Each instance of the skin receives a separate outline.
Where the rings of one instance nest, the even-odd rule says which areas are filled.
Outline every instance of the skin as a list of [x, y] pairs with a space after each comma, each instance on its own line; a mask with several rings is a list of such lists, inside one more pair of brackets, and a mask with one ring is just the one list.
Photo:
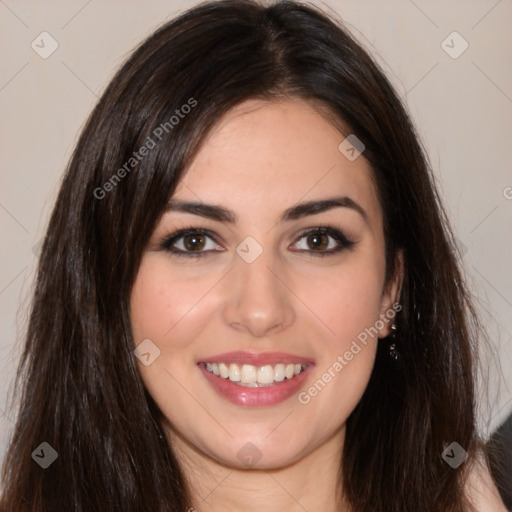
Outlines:
[[[235, 350], [276, 351], [298, 354], [316, 363], [301, 390], [306, 390], [346, 352], [360, 333], [373, 326], [397, 301], [401, 272], [386, 286], [382, 211], [369, 165], [363, 155], [351, 162], [337, 148], [345, 137], [310, 104], [298, 99], [277, 102], [249, 100], [232, 110], [216, 125], [177, 187], [173, 199], [200, 201], [229, 208], [239, 217], [236, 225], [171, 210], [160, 219], [144, 254], [131, 296], [132, 327], [136, 346], [148, 337], [162, 352], [149, 366], [139, 365], [144, 384], [165, 416], [165, 429], [189, 481], [197, 511], [238, 510], [259, 511], [263, 505], [266, 511], [341, 510], [335, 494], [347, 419], [359, 401], [367, 385], [374, 362], [378, 339], [390, 334], [388, 321], [324, 388], [304, 406], [295, 395], [278, 405], [251, 408], [234, 405], [217, 394], [197, 366], [198, 361], [214, 354]], [[211, 229], [216, 239], [205, 238], [202, 258], [178, 257], [161, 248], [161, 241], [179, 229], [192, 227]], [[365, 210], [366, 219], [353, 208], [339, 207], [295, 220], [279, 222], [280, 214], [297, 203], [334, 197], [348, 196]], [[326, 234], [320, 249], [303, 232], [321, 226], [333, 226], [355, 242], [351, 248], [322, 257], [313, 254], [337, 246], [337, 241]], [[248, 235], [254, 238], [264, 250], [253, 263], [246, 263], [235, 250]], [[250, 441], [262, 456], [251, 470], [236, 455]], [[174, 245], [185, 250], [183, 237]]]

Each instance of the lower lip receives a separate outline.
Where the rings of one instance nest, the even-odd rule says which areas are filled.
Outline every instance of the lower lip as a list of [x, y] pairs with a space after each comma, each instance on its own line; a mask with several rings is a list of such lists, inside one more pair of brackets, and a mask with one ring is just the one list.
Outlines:
[[271, 386], [265, 387], [249, 387], [237, 385], [228, 379], [217, 376], [206, 370], [206, 363], [200, 363], [199, 366], [203, 373], [214, 389], [220, 396], [232, 403], [237, 405], [257, 407], [258, 406], [270, 406], [282, 402], [296, 394], [314, 365], [310, 363], [304, 371], [291, 379], [286, 379]]

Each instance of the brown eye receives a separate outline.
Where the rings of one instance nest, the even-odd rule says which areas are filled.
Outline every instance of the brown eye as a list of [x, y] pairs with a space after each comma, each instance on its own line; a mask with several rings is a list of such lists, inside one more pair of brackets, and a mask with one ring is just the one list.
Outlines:
[[319, 227], [303, 233], [298, 242], [295, 243], [292, 250], [304, 253], [314, 256], [323, 256], [332, 255], [354, 246], [356, 242], [350, 239], [342, 232], [332, 227]]
[[195, 234], [191, 235], [187, 235], [183, 237], [183, 243], [186, 250], [194, 251], [203, 249], [205, 245], [205, 237], [202, 235]]
[[310, 234], [307, 238], [307, 242], [309, 247], [313, 249], [325, 250], [329, 244], [329, 240], [327, 235], [320, 233], [316, 233], [314, 234]]
[[164, 239], [160, 244], [161, 248], [166, 250], [171, 253], [178, 256], [185, 256], [194, 257], [205, 256], [214, 252], [222, 251], [222, 248], [215, 241], [215, 236], [210, 231], [200, 228], [188, 228], [176, 232]]

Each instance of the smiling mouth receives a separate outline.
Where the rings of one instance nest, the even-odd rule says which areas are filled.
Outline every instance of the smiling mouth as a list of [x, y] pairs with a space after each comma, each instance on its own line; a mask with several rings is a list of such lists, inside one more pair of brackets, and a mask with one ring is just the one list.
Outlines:
[[280, 363], [273, 365], [262, 365], [258, 366], [247, 364], [240, 365], [235, 363], [222, 363], [208, 362], [203, 364], [207, 372], [219, 377], [230, 381], [238, 386], [255, 388], [264, 387], [269, 387], [281, 382], [292, 380], [303, 372], [310, 365], [307, 363]]

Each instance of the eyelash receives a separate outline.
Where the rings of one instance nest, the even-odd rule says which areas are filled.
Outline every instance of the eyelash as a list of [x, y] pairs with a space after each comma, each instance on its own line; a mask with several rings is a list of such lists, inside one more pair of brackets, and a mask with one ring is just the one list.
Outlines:
[[[315, 257], [323, 257], [336, 254], [346, 249], [350, 249], [356, 242], [337, 229], [329, 226], [320, 226], [315, 228], [309, 229], [301, 233], [296, 243], [302, 239], [310, 235], [317, 234], [327, 235], [331, 237], [339, 244], [336, 248], [322, 251], [306, 250], [299, 249], [294, 252], [304, 252], [309, 253]], [[183, 257], [194, 258], [203, 257], [213, 251], [185, 251], [172, 247], [178, 240], [188, 235], [198, 235], [210, 237], [216, 244], [215, 236], [210, 230], [199, 227], [189, 227], [177, 231], [166, 237], [160, 244], [161, 249], [165, 250], [176, 256]]]

